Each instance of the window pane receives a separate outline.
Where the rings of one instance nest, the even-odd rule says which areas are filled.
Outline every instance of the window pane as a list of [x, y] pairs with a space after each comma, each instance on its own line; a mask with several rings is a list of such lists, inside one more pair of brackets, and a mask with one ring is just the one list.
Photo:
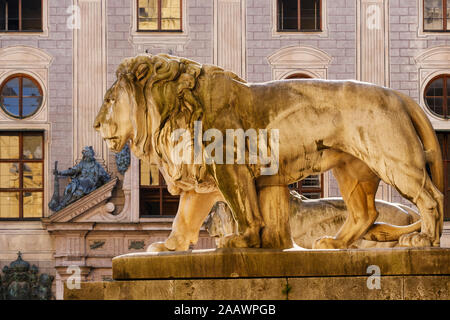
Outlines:
[[43, 164], [41, 163], [24, 163], [23, 166], [23, 187], [26, 188], [42, 188], [43, 186], [43, 179], [42, 175], [43, 169]]
[[4, 31], [6, 28], [6, 1], [0, 1], [0, 31]]
[[443, 78], [440, 78], [433, 81], [428, 88], [427, 93], [426, 91], [426, 96], [430, 97], [439, 96], [443, 96]]
[[14, 188], [18, 188], [20, 187], [19, 182], [19, 163], [0, 163], [0, 188], [7, 189]]
[[448, 75], [446, 79], [446, 80], [447, 96], [450, 97], [450, 78]]
[[41, 96], [39, 89], [33, 81], [27, 78], [23, 78], [23, 96]]
[[43, 154], [42, 153], [42, 148], [43, 138], [42, 136], [32, 135], [28, 136], [24, 135], [23, 140], [23, 155], [24, 159], [29, 159], [38, 160], [42, 159]]
[[0, 218], [19, 218], [19, 193], [17, 192], [0, 192]]
[[2, 96], [19, 96], [20, 93], [19, 88], [19, 76], [8, 81], [4, 86], [2, 90]]
[[8, 0], [7, 8], [8, 10], [8, 30], [13, 31], [18, 31], [19, 29], [19, 0]]
[[450, 0], [447, 0], [447, 30], [450, 30]]
[[5, 110], [8, 113], [13, 116], [19, 117], [20, 116], [19, 111], [19, 98], [6, 98], [2, 97], [1, 100], [2, 105]]
[[23, 217], [26, 218], [39, 218], [43, 216], [43, 211], [42, 213], [43, 205], [43, 193], [41, 192], [24, 192], [23, 197]]
[[15, 135], [11, 134], [13, 135], [0, 135], [0, 159], [19, 159], [19, 135]]
[[443, 14], [442, 10], [443, 6], [443, 0], [424, 0], [424, 30], [443, 30]]
[[42, 30], [42, 15], [41, 0], [22, 0], [22, 31], [38, 31]]
[[319, 193], [302, 193], [302, 195], [309, 199], [319, 199], [321, 198], [321, 194]]
[[138, 11], [139, 9], [138, 28], [140, 30], [158, 30], [158, 9], [157, 0], [139, 0], [139, 6]]
[[306, 178], [302, 181], [302, 186], [305, 187], [316, 187], [320, 188], [321, 186], [321, 176], [319, 175], [313, 175], [315, 176], [310, 176]]
[[300, 12], [301, 16], [301, 30], [316, 30], [320, 29], [320, 5], [319, 0], [301, 0], [301, 8]]
[[429, 108], [434, 112], [439, 115], [443, 115], [443, 99], [441, 98], [426, 98], [426, 102]]
[[162, 0], [161, 2], [162, 6], [161, 11], [161, 30], [181, 30], [181, 15], [180, 0]]
[[145, 162], [141, 161], [140, 162], [140, 181], [141, 186], [156, 186], [160, 185], [159, 178], [159, 170], [157, 166], [155, 165], [151, 165]]
[[22, 102], [23, 104], [22, 116], [25, 117], [29, 116], [36, 112], [36, 110], [40, 107], [42, 100], [42, 98], [40, 97], [36, 97], [34, 98], [23, 98]]
[[141, 189], [140, 192], [140, 215], [160, 215], [160, 192], [159, 188], [157, 189]]
[[279, 22], [279, 30], [298, 30], [298, 5], [297, 0], [279, 0], [278, 18]]

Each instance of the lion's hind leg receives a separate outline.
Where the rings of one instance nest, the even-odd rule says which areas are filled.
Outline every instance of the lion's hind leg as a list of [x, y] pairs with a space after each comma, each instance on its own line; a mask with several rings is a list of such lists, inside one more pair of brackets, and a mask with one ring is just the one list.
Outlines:
[[398, 189], [401, 194], [410, 199], [418, 207], [421, 217], [421, 228], [420, 233], [416, 232], [400, 236], [399, 243], [400, 246], [416, 247], [435, 246], [440, 246], [441, 224], [444, 198], [442, 194], [433, 183], [424, 168], [421, 175], [417, 174], [415, 179], [410, 179], [403, 184], [398, 184], [400, 185]]
[[348, 215], [344, 224], [338, 232], [335, 237], [324, 237], [317, 240], [314, 245], [314, 249], [330, 249], [347, 248], [355, 241], [361, 238], [373, 224], [378, 216], [375, 206], [375, 197], [380, 179], [372, 172], [368, 166], [358, 159], [352, 157], [341, 164], [333, 168], [333, 173], [338, 182], [341, 194], [347, 207]]

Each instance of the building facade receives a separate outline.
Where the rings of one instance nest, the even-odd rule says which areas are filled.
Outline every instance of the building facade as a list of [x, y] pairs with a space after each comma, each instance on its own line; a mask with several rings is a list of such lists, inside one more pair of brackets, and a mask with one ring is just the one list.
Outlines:
[[[118, 171], [114, 153], [109, 152], [100, 136], [91, 126], [102, 103], [104, 92], [115, 82], [115, 70], [122, 59], [141, 53], [167, 53], [192, 59], [201, 63], [216, 64], [233, 71], [251, 83], [291, 78], [353, 79], [375, 83], [403, 92], [415, 99], [425, 111], [437, 133], [443, 149], [445, 175], [449, 177], [450, 85], [450, 0], [6, 0], [2, 0], [0, 8], [0, 267], [14, 261], [20, 249], [25, 259], [39, 266], [41, 271], [55, 275], [54, 291], [57, 298], [62, 298], [63, 282], [78, 272], [84, 281], [103, 280], [111, 278], [111, 258], [120, 254], [145, 250], [148, 244], [167, 237], [179, 199], [169, 194], [157, 169], [142, 163], [132, 155], [130, 166], [123, 175]], [[93, 146], [98, 160], [116, 180], [69, 210], [53, 213], [47, 206], [54, 191], [53, 171], [56, 160], [60, 170], [72, 167], [81, 160], [81, 150], [86, 146]], [[309, 197], [339, 196], [338, 184], [328, 172], [293, 186]], [[382, 183], [376, 197], [389, 201], [407, 203], [394, 189]], [[203, 232], [197, 248], [214, 247], [213, 241]], [[450, 219], [448, 184], [446, 180], [446, 219]], [[450, 228], [447, 221], [442, 244], [449, 244]], [[60, 180], [62, 190], [67, 181]]]

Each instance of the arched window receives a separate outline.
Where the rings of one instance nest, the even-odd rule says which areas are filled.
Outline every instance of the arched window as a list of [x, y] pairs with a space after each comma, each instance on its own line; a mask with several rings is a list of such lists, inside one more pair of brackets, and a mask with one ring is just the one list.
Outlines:
[[312, 77], [308, 75], [303, 73], [294, 73], [296, 74], [292, 74], [286, 77], [285, 79], [303, 79], [310, 78]]
[[17, 74], [7, 78], [2, 84], [0, 88], [0, 106], [3, 110], [6, 113], [10, 116], [15, 118], [22, 119], [29, 117], [36, 113], [42, 104], [43, 96], [42, 90], [37, 81], [25, 74]]
[[445, 118], [449, 118], [450, 94], [450, 75], [446, 74], [444, 75], [440, 75], [432, 79], [427, 85], [424, 92], [424, 100], [427, 106], [432, 112], [438, 116]]

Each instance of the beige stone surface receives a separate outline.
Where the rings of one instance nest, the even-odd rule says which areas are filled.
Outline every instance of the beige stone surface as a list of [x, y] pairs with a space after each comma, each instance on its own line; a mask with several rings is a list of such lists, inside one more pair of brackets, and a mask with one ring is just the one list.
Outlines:
[[319, 299], [342, 300], [398, 300], [403, 299], [403, 276], [394, 276], [382, 277], [380, 280], [380, 289], [369, 289], [367, 285], [367, 281], [369, 274], [365, 277], [327, 277], [295, 278], [289, 278], [288, 282], [291, 289], [288, 298], [291, 300], [315, 300]]
[[71, 300], [95, 300], [99, 299], [110, 300], [224, 300], [231, 300], [235, 299], [244, 300], [282, 300], [286, 299], [285, 291], [287, 280], [282, 278], [272, 278], [268, 279], [203, 279], [179, 280], [126, 281], [98, 282], [82, 283], [81, 288], [69, 290], [66, 286], [64, 289], [64, 299]]
[[110, 300], [287, 300], [418, 300], [450, 300], [450, 276], [412, 276], [381, 276], [380, 281], [380, 288], [369, 289], [367, 285], [368, 276], [346, 277], [318, 277], [242, 279], [238, 278], [220, 279], [159, 280], [122, 281], [82, 283], [80, 289], [69, 290], [65, 286], [64, 299], [71, 300], [95, 300], [99, 299]]
[[426, 248], [420, 249], [414, 248], [387, 248], [383, 249], [309, 250], [246, 249], [232, 249], [198, 250], [182, 252], [142, 253], [128, 254], [113, 258], [113, 276], [114, 280], [206, 278], [251, 277], [306, 277], [327, 276], [366, 276], [368, 266], [377, 264], [383, 276], [394, 275], [450, 275], [450, 249], [440, 248]]
[[446, 276], [426, 276], [408, 277], [404, 277], [404, 299], [411, 300], [421, 300], [425, 299], [438, 300], [450, 300], [450, 276], [448, 275]]

